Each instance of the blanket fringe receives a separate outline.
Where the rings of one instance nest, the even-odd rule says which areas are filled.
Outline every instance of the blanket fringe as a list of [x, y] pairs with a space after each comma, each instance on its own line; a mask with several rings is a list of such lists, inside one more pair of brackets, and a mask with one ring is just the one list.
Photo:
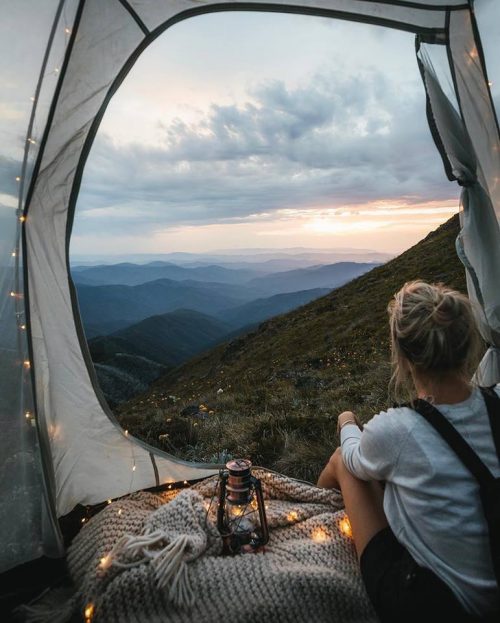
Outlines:
[[[137, 536], [125, 535], [120, 539], [110, 553], [111, 565], [120, 568], [129, 568], [151, 560], [156, 583], [159, 588], [169, 587], [168, 598], [174, 605], [180, 608], [189, 608], [194, 604], [195, 596], [190, 584], [188, 566], [184, 559], [185, 554], [190, 544], [189, 536], [183, 534], [174, 539], [161, 549], [154, 549], [154, 546], [164, 542], [169, 536], [162, 531], [158, 530]], [[129, 562], [125, 562], [123, 558], [133, 559]]]
[[192, 606], [194, 602], [194, 593], [190, 584], [188, 566], [184, 559], [184, 555], [186, 550], [189, 545], [189, 539], [187, 535], [180, 535], [162, 550], [158, 552], [152, 562], [155, 573], [156, 583], [159, 588], [163, 588], [170, 585], [169, 592], [169, 599], [178, 607], [183, 608], [187, 608]]

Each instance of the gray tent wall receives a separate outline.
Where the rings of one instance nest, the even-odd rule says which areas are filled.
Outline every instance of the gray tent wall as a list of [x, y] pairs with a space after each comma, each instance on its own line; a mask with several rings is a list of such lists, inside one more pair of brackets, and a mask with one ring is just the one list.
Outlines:
[[[195, 465], [178, 460], [129, 437], [116, 423], [102, 398], [89, 357], [79, 317], [76, 297], [69, 273], [68, 249], [76, 201], [85, 162], [108, 102], [142, 51], [158, 36], [175, 22], [207, 12], [226, 10], [265, 10], [317, 15], [383, 25], [412, 32], [429, 44], [446, 45], [465, 130], [475, 152], [476, 176], [498, 217], [500, 208], [498, 191], [499, 153], [498, 129], [482, 62], [470, 4], [459, 0], [436, 1], [312, 0], [267, 3], [253, 2], [207, 2], [188, 0], [63, 0], [67, 48], [57, 74], [57, 82], [31, 175], [25, 200], [21, 198], [26, 218], [23, 224], [25, 271], [25, 298], [31, 369], [36, 404], [33, 418], [36, 433], [28, 439], [32, 456], [40, 443], [41, 460], [37, 465], [41, 489], [47, 491], [45, 511], [41, 500], [27, 508], [13, 505], [10, 518], [0, 514], [2, 542], [20, 515], [29, 512], [37, 536], [30, 556], [54, 552], [49, 545], [57, 542], [57, 528], [48, 519], [68, 513], [77, 503], [92, 504], [157, 484], [206, 476], [214, 472], [215, 466]], [[489, 250], [482, 245], [482, 238], [469, 238], [468, 244], [473, 252], [468, 255], [488, 265]], [[498, 328], [499, 305], [491, 298], [484, 326]], [[10, 413], [7, 426], [14, 430], [24, 416], [21, 406]], [[24, 469], [25, 455], [19, 447], [15, 464]], [[13, 565], [15, 555], [5, 560], [2, 553], [1, 570]], [[474, 266], [481, 287], [485, 270]], [[448, 154], [441, 144], [441, 151], [448, 170]], [[44, 535], [38, 527], [43, 523], [50, 527]], [[27, 368], [19, 361], [19, 371]], [[30, 554], [23, 553], [17, 563]], [[13, 489], [4, 483], [5, 491]]]

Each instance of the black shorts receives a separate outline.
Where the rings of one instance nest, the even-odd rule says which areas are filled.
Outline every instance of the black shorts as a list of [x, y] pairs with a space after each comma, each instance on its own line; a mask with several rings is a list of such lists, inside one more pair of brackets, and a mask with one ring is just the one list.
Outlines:
[[390, 528], [385, 528], [376, 534], [367, 545], [362, 554], [360, 561], [361, 573], [367, 592], [381, 623], [408, 623], [412, 622], [427, 623], [467, 623], [480, 620], [468, 615], [449, 587], [430, 570], [419, 566], [405, 548], [398, 542]]

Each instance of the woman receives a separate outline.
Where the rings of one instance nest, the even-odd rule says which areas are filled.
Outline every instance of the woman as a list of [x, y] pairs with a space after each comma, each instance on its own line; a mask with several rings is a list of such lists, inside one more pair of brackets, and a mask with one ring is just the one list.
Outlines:
[[[341, 413], [337, 422], [342, 442], [319, 477], [318, 486], [341, 488], [367, 592], [382, 622], [483, 620], [498, 607], [498, 589], [492, 566], [487, 526], [479, 497], [477, 482], [446, 443], [425, 419], [409, 407], [401, 406], [376, 415], [361, 430], [353, 412]], [[469, 299], [445, 286], [413, 282], [405, 284], [389, 305], [393, 372], [392, 384], [398, 397], [405, 386], [416, 396], [435, 405], [465, 439], [495, 476], [500, 476], [500, 465], [493, 440], [486, 407], [480, 389], [470, 383], [471, 368], [475, 365], [480, 344]]]

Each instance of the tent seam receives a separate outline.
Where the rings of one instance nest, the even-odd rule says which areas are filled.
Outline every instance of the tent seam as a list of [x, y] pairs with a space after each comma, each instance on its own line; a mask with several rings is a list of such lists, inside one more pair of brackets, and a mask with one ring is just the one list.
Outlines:
[[147, 37], [150, 33], [150, 31], [140, 17], [133, 7], [131, 6], [127, 0], [118, 0], [119, 3], [126, 9], [142, 31]]

